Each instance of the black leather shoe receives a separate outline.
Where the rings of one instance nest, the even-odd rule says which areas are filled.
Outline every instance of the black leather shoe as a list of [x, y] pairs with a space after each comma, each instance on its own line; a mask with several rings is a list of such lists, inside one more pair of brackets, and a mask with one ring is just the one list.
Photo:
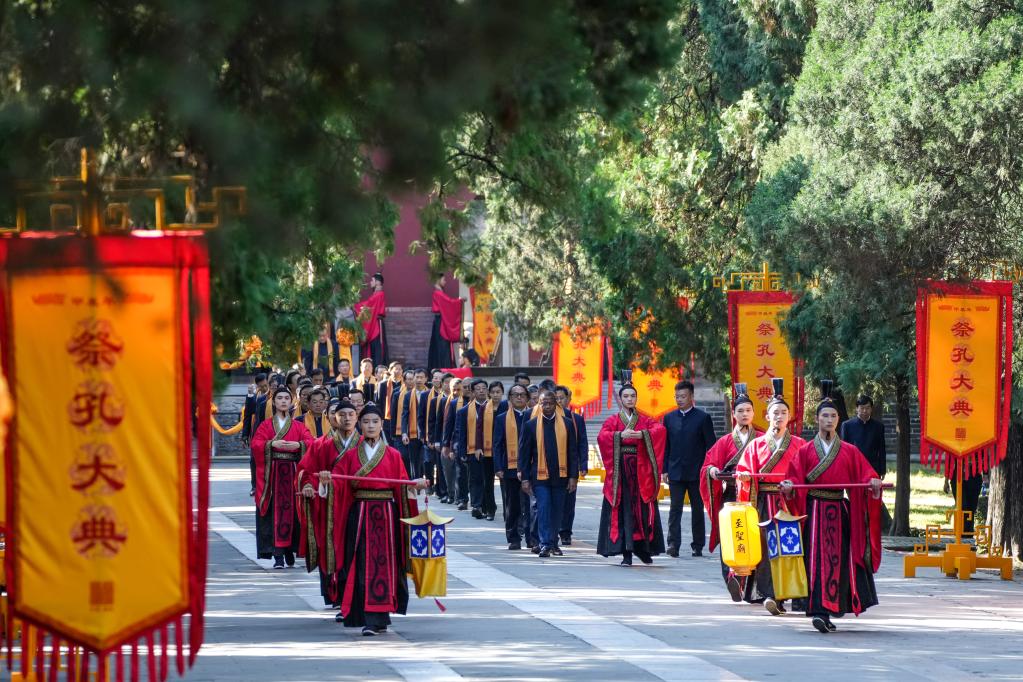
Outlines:
[[560, 544], [563, 546], [570, 546], [572, 545], [572, 541], [570, 536], [566, 536], [561, 538], [561, 540]]
[[817, 616], [812, 619], [812, 625], [820, 632], [826, 634], [832, 631], [832, 630], [828, 628], [828, 625], [824, 618]]
[[532, 553], [537, 554], [541, 552], [539, 545], [535, 545], [530, 548]]
[[[693, 549], [692, 552], [692, 556], [695, 557], [701, 557], [703, 556], [702, 551], [702, 549]], [[677, 552], [676, 550], [676, 554], [677, 556]]]
[[741, 602], [741, 587], [739, 581], [735, 577], [731, 577], [727, 582], [727, 588], [733, 602]]
[[653, 563], [653, 559], [649, 553], [645, 552], [633, 551], [634, 555], [640, 559], [642, 563], [649, 565]]
[[480, 509], [478, 508], [473, 508], [471, 512], [472, 517], [476, 519], [482, 519], [483, 515]]
[[284, 556], [285, 561], [288, 567], [293, 567], [295, 564], [295, 557], [294, 553], [290, 552], [286, 552]]
[[678, 548], [673, 546], [668, 546], [666, 553], [671, 557], [676, 558], [679, 556], [679, 552]]
[[467, 510], [468, 508], [468, 504], [464, 502], [457, 504], [457, 510], [462, 511]]
[[284, 557], [280, 555], [274, 556], [274, 560], [273, 569], [285, 569]]
[[521, 550], [522, 546], [521, 543], [509, 543], [508, 548], [509, 551], [516, 551]]
[[560, 547], [553, 547], [550, 551], [552, 555], [557, 556], [563, 556], [563, 552]]
[[344, 619], [344, 617], [341, 613], [337, 613], [335, 616], [335, 622], [339, 623], [343, 623]]
[[551, 555], [551, 550], [546, 548], [539, 550], [538, 555], [541, 558], [549, 558]]
[[620, 563], [621, 566], [626, 567], [631, 567], [632, 565], [632, 561], [631, 557], [626, 557], [628, 558], [623, 558], [621, 562]]
[[495, 513], [490, 513], [485, 515], [486, 520], [490, 521], [494, 521], [495, 517]]

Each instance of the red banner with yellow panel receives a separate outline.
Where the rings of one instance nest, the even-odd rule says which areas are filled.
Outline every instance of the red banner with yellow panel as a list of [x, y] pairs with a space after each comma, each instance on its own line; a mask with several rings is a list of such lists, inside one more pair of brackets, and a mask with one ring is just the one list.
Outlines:
[[588, 418], [599, 414], [602, 394], [603, 362], [606, 349], [605, 338], [600, 326], [596, 325], [587, 329], [576, 328], [571, 330], [567, 327], [555, 336], [552, 353], [554, 378], [557, 383], [567, 386], [572, 391], [571, 408], [581, 412]]
[[470, 289], [470, 299], [472, 307], [473, 329], [473, 346], [483, 362], [489, 365], [489, 359], [496, 349], [500, 334], [500, 330], [494, 318], [493, 307], [493, 297], [487, 287], [475, 287]]
[[7, 537], [6, 569], [12, 614], [34, 632], [38, 646], [79, 647], [78, 666], [95, 665], [102, 679], [115, 653], [117, 678], [124, 675], [121, 645], [148, 644], [152, 658], [176, 657], [181, 672], [186, 650], [192, 660], [201, 644], [206, 562], [209, 439], [198, 437], [196, 502], [192, 490], [192, 405], [199, 405], [198, 424], [209, 422], [211, 363], [207, 257], [204, 242], [195, 236], [107, 236], [91, 239], [54, 236], [0, 239], [3, 363], [16, 409], [5, 452]]
[[1004, 458], [1008, 432], [1012, 366], [1012, 283], [979, 281], [965, 284], [930, 282], [917, 293], [917, 352], [921, 423], [921, 462], [951, 477], [961, 465], [966, 476], [985, 472]]
[[746, 383], [755, 409], [754, 425], [758, 430], [767, 431], [766, 406], [773, 395], [772, 378], [783, 378], [786, 392], [785, 398], [791, 409], [790, 424], [797, 435], [801, 430], [803, 414], [803, 378], [782, 334], [780, 323], [791, 307], [794, 300], [791, 293], [782, 291], [727, 291], [731, 374], [732, 383]]

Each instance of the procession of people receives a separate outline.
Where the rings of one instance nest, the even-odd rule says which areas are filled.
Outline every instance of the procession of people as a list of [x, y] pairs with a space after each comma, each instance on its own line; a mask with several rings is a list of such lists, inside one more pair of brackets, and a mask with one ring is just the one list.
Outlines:
[[[561, 556], [572, 543], [578, 486], [592, 465], [585, 417], [571, 409], [571, 389], [546, 378], [536, 383], [520, 372], [509, 386], [449, 367], [406, 367], [398, 360], [387, 361], [382, 276], [376, 275], [370, 298], [359, 305], [367, 342], [354, 374], [352, 353], [332, 343], [327, 328], [287, 374], [257, 375], [246, 404], [243, 436], [251, 446], [252, 495], [256, 504], [258, 555], [282, 570], [303, 557], [308, 571], [317, 571], [325, 606], [337, 609], [336, 620], [369, 636], [385, 633], [392, 613], [405, 614], [409, 598], [409, 527], [402, 523], [435, 500], [484, 523], [503, 521], [507, 551], [528, 550], [542, 559]], [[657, 420], [637, 410], [639, 391], [625, 372], [617, 391], [617, 411], [600, 425], [592, 466], [603, 468], [601, 511], [594, 544], [598, 555], [617, 559], [622, 567], [653, 563], [658, 555], [680, 556], [683, 504], [690, 503], [692, 557], [715, 551], [730, 528], [719, 527], [718, 515], [727, 502], [752, 504], [764, 526], [782, 512], [801, 521], [805, 588], [775, 590], [767, 533], [761, 533], [761, 562], [746, 573], [735, 570], [720, 559], [725, 592], [735, 602], [760, 605], [774, 616], [801, 610], [821, 633], [835, 632], [834, 618], [863, 611], [878, 602], [873, 576], [880, 562], [878, 512], [881, 480], [878, 465], [837, 434], [874, 434], [877, 424], [861, 409], [856, 424], [840, 424], [827, 381], [816, 414], [819, 431], [809, 442], [799, 436], [781, 379], [774, 379], [765, 434], [754, 428], [754, 405], [743, 383], [732, 387], [731, 431], [718, 439], [711, 416], [695, 404], [695, 386], [685, 379], [675, 385], [676, 408]], [[442, 280], [436, 289], [430, 357], [448, 365], [453, 358], [451, 324], [456, 302], [441, 291]], [[666, 486], [670, 502], [666, 535], [657, 502]], [[705, 511], [710, 521], [709, 546], [705, 525]]]

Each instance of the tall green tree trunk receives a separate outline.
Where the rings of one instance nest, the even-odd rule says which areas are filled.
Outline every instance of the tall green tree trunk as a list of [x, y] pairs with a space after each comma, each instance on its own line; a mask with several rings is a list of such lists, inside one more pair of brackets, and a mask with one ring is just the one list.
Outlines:
[[1010, 427], [1007, 446], [1006, 458], [990, 472], [989, 491], [989, 516], [992, 527], [992, 539], [994, 543], [1000, 544], [1019, 560], [1023, 560], [1023, 425], [1014, 422]]
[[896, 390], [897, 474], [895, 507], [890, 534], [894, 536], [908, 536], [910, 531], [909, 521], [910, 501], [910, 393], [908, 380], [904, 376], [897, 381]]

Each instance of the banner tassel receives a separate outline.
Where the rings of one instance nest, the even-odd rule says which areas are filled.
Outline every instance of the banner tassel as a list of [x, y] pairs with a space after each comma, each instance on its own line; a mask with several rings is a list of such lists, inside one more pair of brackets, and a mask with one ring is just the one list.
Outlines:
[[154, 639], [154, 634], [152, 630], [146, 634], [146, 643], [148, 647], [147, 667], [148, 669], [148, 680], [151, 682], [155, 682], [157, 679], [157, 651]]
[[176, 644], [176, 667], [179, 676], [184, 676], [185, 672], [184, 645], [182, 630], [182, 617], [178, 617], [175, 621], [174, 625]]
[[139, 662], [138, 641], [134, 640], [131, 645], [131, 661], [130, 682], [139, 682], [140, 675]]
[[160, 649], [160, 663], [159, 678], [161, 682], [167, 681], [169, 664], [168, 655], [168, 641], [169, 631], [166, 625], [160, 630], [160, 640], [161, 644]]
[[67, 678], [68, 682], [76, 682], [77, 658], [77, 647], [71, 645], [68, 650], [67, 661]]
[[124, 682], [124, 657], [122, 647], [117, 648], [115, 665], [116, 673], [115, 671], [116, 682]]
[[90, 651], [83, 647], [82, 650], [82, 659], [80, 668], [79, 679], [87, 682], [89, 676], [88, 674], [90, 662]]
[[48, 673], [48, 678], [49, 682], [56, 682], [60, 665], [61, 640], [55, 635], [53, 635], [51, 644], [50, 665]]
[[42, 679], [45, 669], [45, 638], [47, 633], [40, 629], [37, 633], [36, 649], [35, 654], [35, 660], [34, 664], [35, 670], [35, 675], [37, 679]]
[[443, 613], [447, 610], [445, 606], [435, 597], [434, 598], [435, 604], [436, 604], [439, 610]]
[[30, 660], [29, 643], [32, 639], [32, 635], [33, 627], [28, 623], [23, 620], [21, 626], [20, 649], [20, 669], [24, 676], [30, 675], [32, 670]]
[[96, 676], [97, 682], [107, 682], [108, 655], [99, 655], [97, 658], [97, 672]]

